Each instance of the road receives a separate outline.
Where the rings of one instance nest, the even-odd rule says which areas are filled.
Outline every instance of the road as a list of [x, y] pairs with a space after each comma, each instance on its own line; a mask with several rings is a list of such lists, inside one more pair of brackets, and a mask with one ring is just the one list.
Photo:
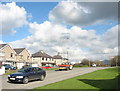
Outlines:
[[[7, 80], [7, 75], [5, 75], [1, 76], [0, 78], [2, 77], [2, 79], [0, 79], [0, 82], [2, 89], [34, 89], [32, 88], [38, 87], [52, 83], [66, 79], [74, 77], [80, 75], [92, 72], [98, 70], [108, 68], [106, 67], [89, 67], [91, 68], [87, 67], [89, 68], [74, 68], [73, 70], [67, 71], [55, 71], [53, 70], [47, 71], [47, 76], [45, 80], [43, 81], [34, 81], [27, 83], [29, 84], [15, 83], [8, 83]], [[2, 85], [1, 83], [2, 82]]]

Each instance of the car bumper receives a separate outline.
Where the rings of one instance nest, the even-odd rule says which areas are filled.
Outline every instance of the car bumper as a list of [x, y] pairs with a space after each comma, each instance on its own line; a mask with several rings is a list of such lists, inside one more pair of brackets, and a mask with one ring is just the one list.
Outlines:
[[23, 78], [12, 78], [8, 77], [8, 80], [12, 82], [23, 82]]
[[68, 69], [66, 67], [62, 67], [58, 68], [61, 70]]

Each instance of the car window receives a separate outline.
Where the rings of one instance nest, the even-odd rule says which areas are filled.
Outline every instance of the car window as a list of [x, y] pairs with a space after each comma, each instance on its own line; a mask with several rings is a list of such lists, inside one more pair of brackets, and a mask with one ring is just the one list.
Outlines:
[[37, 68], [38, 72], [39, 71], [43, 70], [41, 68]]
[[28, 68], [24, 71], [27, 72], [31, 72], [31, 68]]
[[37, 69], [35, 68], [31, 68], [31, 72], [37, 72]]

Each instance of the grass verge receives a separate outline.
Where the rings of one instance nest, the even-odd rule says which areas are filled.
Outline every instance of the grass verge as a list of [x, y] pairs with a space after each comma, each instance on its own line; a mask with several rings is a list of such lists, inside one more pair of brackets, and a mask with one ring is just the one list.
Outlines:
[[[100, 70], [90, 73], [89, 73], [82, 75], [72, 78], [61, 81], [54, 83], [39, 87], [31, 90], [31, 91], [35, 90], [39, 90], [41, 89], [41, 91], [42, 91], [42, 90], [45, 91], [48, 89], [50, 90], [49, 91], [51, 90], [49, 89], [52, 89], [51, 91], [60, 91], [61, 88], [61, 91], [63, 91], [64, 88], [65, 90], [66, 91], [68, 88], [69, 90], [70, 91], [74, 89], [81, 89], [82, 89], [86, 91], [91, 91], [89, 90], [94, 91], [94, 90], [97, 91], [109, 91], [113, 90], [111, 91], [117, 91], [114, 89], [118, 89], [118, 82], [119, 82], [118, 80], [120, 77], [119, 73], [120, 69], [120, 68], [110, 68], [108, 69]], [[43, 90], [43, 89], [47, 89], [45, 90]], [[80, 91], [82, 90], [78, 90]]]
[[58, 68], [51, 68], [49, 69], [42, 69], [45, 70], [58, 70]]
[[3, 75], [8, 75], [14, 73], [18, 71], [18, 69], [16, 70], [6, 70], [6, 73]]

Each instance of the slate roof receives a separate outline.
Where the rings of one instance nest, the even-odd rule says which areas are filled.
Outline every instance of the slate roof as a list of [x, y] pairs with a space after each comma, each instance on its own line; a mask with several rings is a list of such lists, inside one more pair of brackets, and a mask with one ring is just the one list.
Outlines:
[[14, 49], [14, 51], [18, 54], [19, 54], [26, 48], [18, 48]]
[[54, 59], [62, 59], [62, 56], [58, 55], [53, 56]]
[[8, 44], [0, 44], [0, 49], [7, 45]]
[[33, 54], [32, 53], [32, 57], [43, 57], [48, 58], [52, 58], [52, 56], [48, 55], [48, 54], [41, 51], [37, 52]]

